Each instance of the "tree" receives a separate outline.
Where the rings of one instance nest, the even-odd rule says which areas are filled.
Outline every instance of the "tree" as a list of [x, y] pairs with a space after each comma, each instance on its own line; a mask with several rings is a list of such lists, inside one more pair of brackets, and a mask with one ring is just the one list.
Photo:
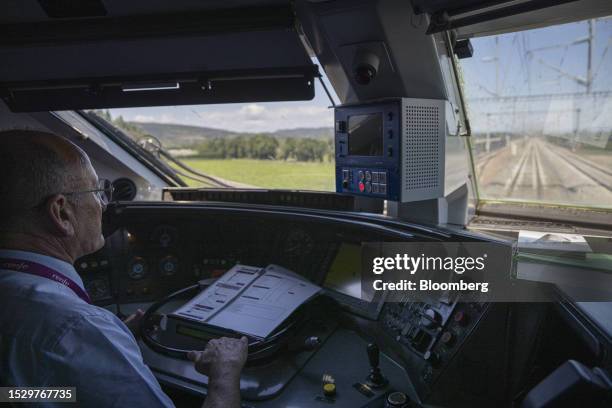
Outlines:
[[278, 140], [272, 136], [263, 134], [258, 134], [249, 139], [249, 149], [250, 155], [249, 157], [257, 159], [275, 159], [277, 156], [277, 151], [279, 144]]
[[280, 145], [278, 157], [283, 160], [295, 159], [296, 145], [295, 139], [291, 138], [285, 138]]
[[108, 109], [104, 110], [94, 110], [88, 111], [98, 116], [107, 121], [112, 123], [112, 117], [109, 110]]
[[[200, 157], [209, 158], [249, 158], [261, 160], [281, 159], [286, 160], [294, 159], [300, 161], [320, 161], [329, 160], [333, 155], [333, 140], [308, 138], [288, 138], [280, 140], [269, 134], [259, 134], [252, 136], [220, 137], [206, 140], [194, 146]], [[125, 126], [120, 122], [124, 120], [120, 117], [115, 120], [119, 121], [118, 126]]]
[[328, 151], [327, 144], [325, 140], [314, 139], [310, 138], [304, 138], [296, 140], [295, 152], [295, 156], [298, 161], [323, 161]]

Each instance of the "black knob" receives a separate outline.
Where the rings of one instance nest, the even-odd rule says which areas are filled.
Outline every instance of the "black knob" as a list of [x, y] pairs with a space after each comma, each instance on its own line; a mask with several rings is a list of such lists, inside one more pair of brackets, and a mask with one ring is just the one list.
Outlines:
[[429, 346], [431, 342], [432, 338], [430, 334], [420, 328], [415, 331], [414, 335], [411, 340], [412, 345], [419, 351], [425, 351]]
[[378, 347], [375, 343], [372, 343], [367, 345], [367, 352], [370, 365], [371, 366], [370, 373], [366, 379], [368, 385], [374, 388], [379, 388], [383, 387], [388, 384], [388, 380], [384, 377], [379, 367], [380, 357], [380, 351]]
[[387, 400], [386, 407], [391, 408], [402, 408], [406, 406], [408, 402], [408, 397], [405, 393], [401, 392], [393, 392], [388, 395]]
[[374, 343], [370, 343], [367, 347], [367, 352], [369, 361], [371, 368], [375, 368], [379, 366], [380, 356], [380, 351], [378, 346]]

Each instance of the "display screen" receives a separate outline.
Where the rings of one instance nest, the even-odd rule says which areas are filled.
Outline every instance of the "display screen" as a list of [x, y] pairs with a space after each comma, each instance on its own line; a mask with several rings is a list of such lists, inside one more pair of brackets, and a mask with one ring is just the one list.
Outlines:
[[216, 338], [209, 333], [205, 332], [187, 326], [181, 325], [177, 325], [176, 330], [177, 334], [179, 334], [208, 341], [214, 338]]
[[383, 156], [383, 119], [381, 113], [349, 116], [348, 121], [348, 147], [349, 155], [362, 156]]
[[179, 324], [176, 325], [176, 333], [182, 335], [207, 341], [213, 339], [221, 337], [228, 337], [237, 338], [238, 336], [231, 332], [205, 323], [201, 323], [202, 327], [202, 330], [192, 327]]
[[343, 243], [340, 247], [333, 262], [326, 276], [324, 287], [355, 298], [361, 298], [361, 248], [359, 245]]

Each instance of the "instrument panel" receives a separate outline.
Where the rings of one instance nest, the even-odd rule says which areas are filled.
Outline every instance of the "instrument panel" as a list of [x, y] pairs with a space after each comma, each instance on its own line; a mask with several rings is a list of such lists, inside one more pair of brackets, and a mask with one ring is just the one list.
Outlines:
[[333, 259], [334, 243], [328, 235], [316, 229], [292, 223], [272, 227], [257, 221], [234, 220], [225, 222], [208, 220], [198, 222], [191, 219], [177, 220], [160, 219], [158, 223], [136, 221], [118, 230], [110, 240], [110, 244], [123, 252], [123, 256], [116, 259], [120, 273], [115, 276], [118, 298], [123, 302], [153, 300], [200, 280], [219, 277], [236, 264], [263, 265], [274, 263], [295, 271], [316, 281], [321, 273], [327, 270], [329, 262]]
[[[551, 312], [547, 304], [537, 308], [504, 303], [466, 302], [458, 295], [418, 301], [403, 299], [397, 302], [386, 301], [383, 294], [369, 303], [360, 299], [361, 269], [361, 244], [365, 242], [430, 241], [458, 241], [481, 240], [469, 234], [430, 229], [379, 217], [324, 211], [247, 205], [163, 203], [127, 203], [111, 209], [105, 221], [105, 230], [110, 231], [104, 249], [80, 260], [75, 264], [95, 304], [152, 302], [200, 280], [219, 276], [236, 264], [261, 265], [277, 264], [300, 274], [324, 288], [325, 293], [335, 300], [333, 313], [323, 313], [328, 317], [337, 315], [336, 304], [343, 311], [330, 327], [337, 327], [303, 370], [306, 380], [297, 375], [287, 386], [296, 393], [282, 392], [269, 401], [271, 406], [286, 400], [296, 406], [310, 406], [318, 389], [309, 376], [336, 369], [342, 391], [344, 406], [382, 406], [377, 401], [388, 392], [397, 391], [415, 401], [444, 406], [456, 401], [470, 401], [473, 406], [503, 405], [509, 373], [508, 361], [522, 361], [516, 372], [524, 372], [529, 359], [513, 358], [532, 354], [531, 338], [516, 334], [530, 331]], [[390, 380], [389, 388], [369, 397], [362, 395], [349, 386], [362, 383], [368, 371], [365, 344], [375, 342], [380, 346], [383, 371]], [[163, 367], [164, 372], [177, 361], [165, 359], [144, 349], [147, 365]], [[567, 338], [577, 335], [552, 319], [550, 333], [564, 332]], [[253, 380], [270, 379], [270, 372], [259, 368], [252, 370]], [[557, 357], [546, 354], [542, 362], [549, 365], [547, 372], [556, 368]], [[591, 356], [586, 348], [569, 343], [566, 354], [579, 349], [586, 356]], [[286, 363], [279, 359], [273, 369], [280, 372]], [[360, 349], [343, 354], [349, 343]], [[176, 376], [184, 372], [183, 366], [176, 366]], [[365, 398], [363, 403], [353, 404], [353, 398]]]
[[381, 298], [369, 303], [361, 299], [361, 244], [365, 242], [431, 241], [474, 240], [472, 235], [403, 223], [385, 217], [335, 211], [253, 205], [220, 203], [132, 203], [113, 204], [105, 213], [104, 226], [106, 245], [101, 251], [77, 261], [76, 266], [96, 303], [102, 305], [114, 303], [152, 302], [203, 279], [218, 277], [237, 264], [262, 265], [276, 264], [298, 273], [322, 287], [344, 307], [368, 318], [377, 318], [383, 303]]
[[113, 273], [112, 265], [110, 261], [110, 257], [107, 251], [104, 249], [94, 254], [89, 255], [79, 259], [75, 264], [75, 268], [84, 281], [85, 288], [93, 302], [100, 304], [105, 304], [111, 302], [113, 298], [111, 282], [111, 277]]
[[382, 296], [368, 302], [361, 299], [361, 243], [366, 242], [426, 241], [461, 238], [414, 230], [387, 220], [367, 220], [358, 216], [295, 212], [288, 209], [276, 211], [253, 211], [246, 209], [226, 208], [222, 211], [214, 210], [214, 205], [181, 207], [167, 204], [162, 209], [152, 204], [124, 208], [111, 214], [114, 232], [108, 236], [104, 250], [80, 262], [88, 264], [81, 273], [96, 304], [152, 302], [201, 280], [220, 276], [236, 264], [263, 265], [276, 264], [300, 274], [323, 288], [350, 315], [371, 322], [363, 334], [368, 337], [374, 332], [385, 349], [394, 350], [405, 365], [419, 393], [427, 393], [484, 314], [487, 305], [462, 305], [459, 299], [434, 299], [430, 302], [417, 304], [413, 302], [387, 303]]
[[[240, 205], [228, 205], [221, 209], [214, 205], [179, 205], [140, 203], [108, 209], [105, 218], [105, 231], [113, 230], [107, 236], [105, 248], [95, 254], [77, 261], [77, 267], [91, 291], [94, 301], [99, 304], [145, 302], [157, 300], [170, 293], [203, 279], [216, 278], [236, 264], [263, 265], [276, 264], [300, 274], [317, 284], [329, 287], [347, 298], [359, 298], [360, 262], [360, 248], [362, 241], [435, 240], [440, 238], [417, 230], [401, 229], [384, 222], [376, 223], [338, 212], [302, 211], [288, 208], [271, 210]], [[337, 281], [326, 279], [329, 271], [333, 271]], [[342, 279], [350, 280], [350, 285], [343, 287]]]

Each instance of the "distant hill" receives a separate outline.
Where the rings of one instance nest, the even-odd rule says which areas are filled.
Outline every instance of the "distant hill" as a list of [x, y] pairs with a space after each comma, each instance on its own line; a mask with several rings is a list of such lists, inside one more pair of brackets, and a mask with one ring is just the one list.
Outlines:
[[[154, 136], [160, 140], [165, 147], [181, 147], [190, 146], [209, 138], [239, 136], [251, 136], [256, 133], [244, 133], [212, 128], [185, 125], [175, 124], [166, 124], [150, 122], [130, 122], [130, 124], [137, 126], [145, 132]], [[267, 133], [278, 138], [329, 138], [333, 137], [333, 128], [307, 128], [285, 129]]]
[[331, 138], [334, 136], [333, 127], [321, 127], [319, 128], [306, 128], [284, 129], [269, 133], [272, 135], [281, 138]]
[[236, 133], [224, 130], [211, 128], [174, 124], [167, 124], [148, 122], [129, 122], [133, 125], [137, 126], [147, 133], [159, 139], [165, 147], [176, 147], [189, 146], [208, 138], [225, 137], [237, 134]]

